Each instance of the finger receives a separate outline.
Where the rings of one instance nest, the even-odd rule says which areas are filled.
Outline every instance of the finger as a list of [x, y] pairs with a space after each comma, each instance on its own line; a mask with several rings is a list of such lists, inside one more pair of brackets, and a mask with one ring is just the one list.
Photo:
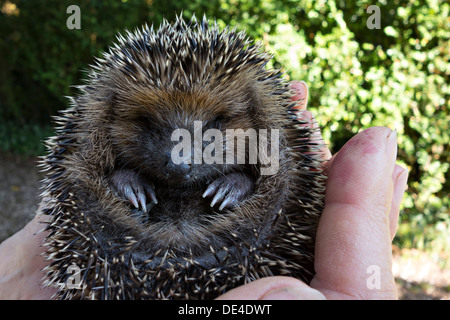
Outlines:
[[326, 161], [330, 160], [332, 156], [331, 152], [327, 146], [321, 134], [320, 129], [313, 115], [310, 111], [305, 110], [298, 113], [298, 119], [306, 123], [300, 124], [298, 126], [307, 126], [313, 130], [310, 141], [320, 147], [316, 152], [322, 160]]
[[[312, 287], [318, 289], [329, 298], [341, 298], [345, 296], [349, 298], [396, 298], [395, 285], [391, 270], [391, 235], [389, 223], [389, 216], [394, 189], [392, 177], [396, 155], [396, 133], [387, 128], [375, 127], [366, 130], [353, 137], [339, 152], [333, 161], [329, 170], [324, 210], [319, 225], [316, 242], [316, 259], [315, 264], [316, 274], [311, 283]], [[370, 269], [378, 271], [379, 281], [375, 289], [367, 284]]]
[[407, 186], [408, 170], [396, 164], [395, 166], [392, 177], [394, 185], [394, 189], [390, 212], [389, 217], [391, 240], [393, 239], [396, 233], [397, 227], [398, 226], [399, 210], [401, 202]]
[[325, 168], [329, 170], [332, 165], [332, 164], [334, 160], [337, 156], [339, 152], [336, 153], [328, 159], [324, 165]]
[[298, 119], [306, 123], [302, 124], [299, 124], [299, 126], [307, 126], [314, 130], [311, 138], [311, 142], [318, 144], [320, 148], [318, 153], [320, 154], [320, 158], [324, 160], [328, 160], [332, 157], [330, 150], [326, 145], [321, 134], [320, 129], [312, 113], [306, 110], [308, 103], [309, 92], [307, 84], [303, 81], [293, 81], [289, 84], [291, 88], [295, 93], [292, 98], [292, 101], [297, 101], [296, 105], [293, 109], [298, 111]]
[[295, 94], [292, 98], [292, 101], [297, 101], [297, 105], [292, 109], [296, 110], [306, 110], [307, 108], [309, 92], [308, 93], [308, 88], [307, 84], [303, 81], [292, 81], [290, 84], [291, 89], [295, 92]]
[[294, 278], [282, 276], [275, 276], [271, 277], [267, 277], [256, 280], [244, 285], [231, 290], [216, 299], [221, 300], [293, 300], [300, 299], [305, 300], [326, 299], [319, 291], [311, 288], [301, 281]]
[[49, 234], [42, 228], [48, 223], [51, 218], [47, 215], [42, 214], [44, 200], [43, 200], [37, 213], [33, 219], [22, 229], [4, 241], [0, 245], [0, 276], [0, 300], [12, 300], [51, 299], [56, 292], [56, 288], [44, 287], [42, 281], [45, 275], [44, 269], [49, 263], [43, 255], [46, 249], [43, 245], [44, 238]]
[[320, 129], [313, 115], [311, 114], [312, 123], [312, 127], [314, 131], [311, 138], [312, 142], [316, 143], [320, 146], [320, 150], [319, 154], [321, 159], [327, 161], [331, 159], [332, 155], [330, 150], [323, 139]]

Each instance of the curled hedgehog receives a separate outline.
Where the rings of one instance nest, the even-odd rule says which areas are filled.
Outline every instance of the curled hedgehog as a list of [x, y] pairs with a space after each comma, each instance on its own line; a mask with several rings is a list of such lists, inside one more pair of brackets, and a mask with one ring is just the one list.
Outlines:
[[[179, 16], [173, 24], [164, 21], [157, 31], [147, 26], [123, 36], [92, 66], [85, 84], [77, 87], [81, 93], [71, 98], [71, 107], [56, 117], [56, 136], [48, 139], [48, 153], [42, 161], [45, 172], [42, 213], [49, 216], [45, 246], [49, 265], [46, 269], [45, 286], [58, 286], [57, 296], [62, 299], [211, 299], [235, 287], [265, 276], [288, 275], [309, 282], [313, 275], [315, 233], [323, 206], [325, 178], [319, 157], [315, 154], [319, 147], [312, 139], [313, 128], [298, 118], [289, 85], [278, 70], [265, 68], [271, 56], [250, 40], [244, 32], [219, 27], [205, 19], [185, 21]], [[252, 157], [253, 145], [252, 132], [256, 132], [258, 147], [266, 156]], [[174, 131], [194, 135], [200, 134], [202, 139], [174, 138]], [[276, 155], [276, 170], [267, 174], [268, 160]], [[78, 283], [71, 287], [74, 266], [78, 271]], [[215, 160], [225, 159], [229, 161], [206, 161], [206, 155]], [[180, 151], [181, 139], [188, 147]], [[242, 144], [232, 145], [236, 138]], [[244, 156], [237, 154], [244, 149]]]

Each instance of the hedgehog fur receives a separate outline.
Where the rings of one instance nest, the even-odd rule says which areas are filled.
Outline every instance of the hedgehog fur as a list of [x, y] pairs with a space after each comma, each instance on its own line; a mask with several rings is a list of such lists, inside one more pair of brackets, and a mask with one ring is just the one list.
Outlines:
[[[58, 288], [57, 297], [63, 299], [205, 299], [214, 298], [235, 287], [262, 277], [277, 275], [287, 275], [309, 282], [314, 274], [314, 242], [318, 221], [323, 208], [325, 177], [318, 154], [320, 146], [311, 138], [314, 132], [309, 124], [300, 120], [291, 100], [293, 93], [280, 71], [266, 68], [271, 57], [260, 45], [249, 40], [245, 33], [227, 28], [223, 30], [206, 19], [185, 21], [179, 16], [173, 24], [164, 21], [157, 30], [147, 26], [117, 38], [118, 42], [92, 64], [86, 84], [78, 86], [80, 93], [70, 99], [71, 107], [56, 117], [56, 136], [48, 139], [48, 153], [41, 162], [45, 172], [42, 213], [48, 216], [45, 257], [49, 260], [44, 285]], [[151, 132], [157, 141], [174, 129], [174, 124], [190, 128], [192, 120], [218, 118], [221, 126], [234, 128], [279, 129], [279, 169], [274, 175], [261, 175], [261, 163], [246, 165], [237, 169], [247, 172], [253, 184], [252, 193], [221, 211], [201, 195], [212, 181], [211, 174], [202, 175], [202, 167], [198, 167], [198, 181], [191, 185], [165, 183], [163, 178], [151, 175], [160, 169], [150, 166], [143, 154], [143, 145], [138, 143], [140, 135]], [[119, 166], [135, 166], [137, 174], [149, 174], [155, 183], [155, 194], [159, 202], [149, 209], [130, 204], [111, 189], [111, 177]], [[73, 265], [79, 269], [79, 287], [70, 287]], [[155, 152], [148, 156], [163, 157]], [[162, 131], [153, 131], [156, 124]], [[222, 175], [230, 174], [223, 168]]]

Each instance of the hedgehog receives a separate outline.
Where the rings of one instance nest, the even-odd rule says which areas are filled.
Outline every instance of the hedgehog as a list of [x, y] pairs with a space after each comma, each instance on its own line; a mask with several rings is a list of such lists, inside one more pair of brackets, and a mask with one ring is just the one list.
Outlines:
[[263, 277], [278, 275], [292, 276], [308, 283], [314, 275], [314, 250], [315, 234], [324, 203], [325, 173], [318, 152], [320, 146], [313, 138], [315, 129], [298, 115], [292, 98], [294, 94], [282, 72], [266, 66], [273, 57], [243, 32], [227, 27], [223, 29], [206, 18], [186, 21], [179, 15], [173, 23], [164, 20], [157, 30], [147, 26], [117, 36], [117, 42], [91, 65], [84, 84], [76, 86], [80, 93], [70, 98], [70, 107], [55, 117], [56, 135], [46, 141], [48, 151], [41, 164], [45, 173], [43, 184], [43, 214], [48, 216], [45, 257], [48, 261], [43, 282], [45, 286], [57, 288], [55, 296], [60, 299], [212, 299], [233, 288]]

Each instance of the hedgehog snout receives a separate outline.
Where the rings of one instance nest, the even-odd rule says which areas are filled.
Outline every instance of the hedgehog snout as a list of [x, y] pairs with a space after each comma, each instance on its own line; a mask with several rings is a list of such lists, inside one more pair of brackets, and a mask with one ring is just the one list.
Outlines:
[[189, 178], [189, 174], [191, 170], [191, 166], [189, 164], [182, 162], [180, 164], [176, 164], [172, 161], [171, 157], [167, 157], [169, 158], [166, 160], [164, 168], [165, 168], [166, 174], [169, 177], [174, 177], [178, 179]]

